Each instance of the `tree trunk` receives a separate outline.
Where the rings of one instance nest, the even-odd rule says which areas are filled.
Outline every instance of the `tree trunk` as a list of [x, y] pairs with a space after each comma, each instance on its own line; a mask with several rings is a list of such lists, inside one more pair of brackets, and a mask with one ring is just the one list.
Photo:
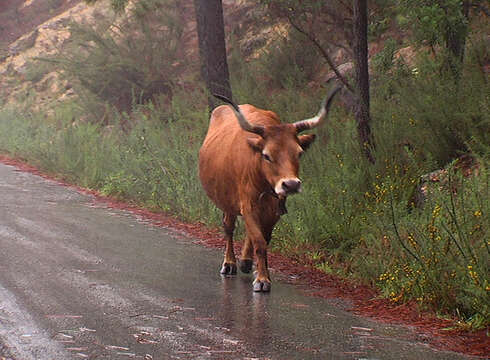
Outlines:
[[201, 65], [201, 77], [205, 82], [208, 92], [208, 104], [211, 110], [215, 107], [216, 101], [212, 95], [220, 94], [232, 100], [232, 93], [229, 78], [229, 73], [226, 52], [222, 0], [194, 0], [196, 16], [199, 45], [199, 50]]
[[[462, 65], [464, 58], [465, 49], [467, 33], [467, 25], [465, 25], [463, 31], [462, 29], [463, 27], [455, 29], [451, 28], [447, 29], [446, 36], [446, 46], [449, 53], [449, 59], [448, 60], [449, 66], [455, 78], [459, 80]], [[470, 1], [467, 0], [462, 2], [462, 6], [461, 10], [464, 18], [467, 23], [469, 22], [469, 17]]]
[[355, 115], [357, 122], [358, 132], [362, 148], [365, 155], [371, 163], [375, 162], [374, 158], [372, 154], [373, 144], [371, 135], [370, 120], [370, 105], [369, 83], [368, 60], [367, 27], [367, 0], [353, 0], [353, 8], [354, 12], [353, 25], [354, 40], [353, 45], [357, 99], [356, 104]]

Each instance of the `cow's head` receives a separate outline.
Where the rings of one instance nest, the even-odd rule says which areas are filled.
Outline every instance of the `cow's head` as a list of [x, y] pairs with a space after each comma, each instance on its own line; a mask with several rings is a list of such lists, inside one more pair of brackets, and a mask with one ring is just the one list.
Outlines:
[[237, 105], [228, 99], [219, 95], [214, 95], [218, 98], [231, 105], [242, 129], [251, 133], [259, 135], [259, 137], [249, 137], [248, 142], [249, 146], [255, 151], [260, 154], [262, 172], [276, 194], [281, 197], [296, 193], [301, 191], [301, 182], [298, 177], [300, 157], [313, 142], [315, 138], [315, 134], [299, 135], [303, 131], [312, 129], [320, 125], [325, 119], [328, 113], [333, 97], [340, 90], [339, 86], [330, 91], [321, 108], [318, 114], [313, 118], [292, 123], [284, 123], [276, 125], [265, 126], [253, 124], [248, 121]]

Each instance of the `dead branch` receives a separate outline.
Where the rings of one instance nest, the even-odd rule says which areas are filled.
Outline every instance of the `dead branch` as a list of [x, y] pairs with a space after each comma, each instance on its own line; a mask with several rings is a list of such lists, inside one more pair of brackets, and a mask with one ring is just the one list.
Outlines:
[[355, 94], [355, 91], [343, 75], [339, 72], [337, 67], [330, 56], [327, 52], [315, 37], [310, 33], [306, 31], [302, 28], [296, 23], [294, 21], [290, 15], [287, 16], [289, 22], [293, 28], [305, 36], [315, 45], [322, 55], [327, 62], [330, 67], [334, 72], [336, 76], [345, 86], [352, 94]]

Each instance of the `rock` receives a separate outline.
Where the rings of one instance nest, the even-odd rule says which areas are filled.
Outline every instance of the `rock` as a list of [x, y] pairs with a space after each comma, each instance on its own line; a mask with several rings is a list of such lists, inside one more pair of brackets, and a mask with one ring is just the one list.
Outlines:
[[422, 208], [427, 200], [430, 196], [434, 185], [440, 188], [449, 191], [456, 191], [459, 185], [460, 184], [456, 180], [450, 182], [450, 172], [454, 173], [459, 170], [464, 177], [475, 176], [479, 175], [479, 165], [476, 159], [470, 155], [464, 155], [453, 161], [450, 165], [443, 169], [439, 169], [423, 175], [421, 176], [418, 184], [414, 191], [411, 200], [416, 208]]
[[394, 62], [402, 62], [410, 68], [415, 68], [417, 61], [417, 55], [424, 53], [428, 54], [432, 54], [431, 48], [427, 46], [415, 49], [413, 46], [407, 46], [409, 47], [402, 48], [398, 50], [394, 53], [393, 58]]

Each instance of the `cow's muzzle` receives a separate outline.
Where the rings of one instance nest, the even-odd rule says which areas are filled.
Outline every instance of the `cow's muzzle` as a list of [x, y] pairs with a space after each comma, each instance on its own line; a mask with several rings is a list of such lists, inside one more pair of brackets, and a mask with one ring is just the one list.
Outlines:
[[279, 180], [276, 185], [274, 189], [277, 195], [281, 196], [285, 196], [301, 192], [301, 181], [297, 178], [284, 178], [280, 180]]

